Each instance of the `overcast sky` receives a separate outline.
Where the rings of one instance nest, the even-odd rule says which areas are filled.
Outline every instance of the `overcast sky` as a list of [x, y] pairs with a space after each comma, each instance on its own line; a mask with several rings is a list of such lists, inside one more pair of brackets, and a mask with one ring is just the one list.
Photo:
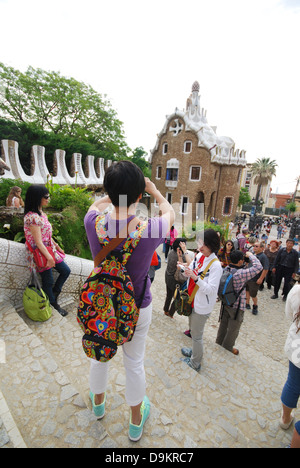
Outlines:
[[232, 137], [237, 148], [246, 150], [247, 162], [254, 162], [257, 158], [268, 157], [278, 162], [277, 177], [273, 180], [272, 189], [280, 193], [293, 192], [296, 184], [295, 180], [300, 174], [300, 146], [298, 142], [300, 131], [300, 66], [299, 62], [300, 38], [300, 0], [184, 0], [83, 0], [0, 0], [1, 34], [0, 61], [24, 72], [28, 66], [56, 71], [91, 85], [99, 93], [106, 94], [124, 125], [126, 140], [131, 148], [142, 146], [148, 153], [155, 146], [157, 134], [162, 130], [166, 115], [172, 114], [176, 107], [184, 109], [193, 83], [196, 79], [200, 84], [201, 106], [205, 108], [209, 125], [217, 127], [217, 134]]

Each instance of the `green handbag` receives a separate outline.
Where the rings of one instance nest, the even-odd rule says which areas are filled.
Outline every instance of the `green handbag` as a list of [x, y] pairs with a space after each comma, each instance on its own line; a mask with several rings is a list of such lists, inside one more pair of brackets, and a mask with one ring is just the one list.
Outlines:
[[[24, 310], [26, 314], [31, 320], [41, 322], [47, 321], [52, 315], [52, 312], [48, 296], [45, 293], [42, 289], [35, 273], [33, 272], [31, 276], [30, 281], [23, 294], [23, 302]], [[33, 279], [33, 284], [31, 283]]]
[[179, 284], [178, 286], [177, 284], [176, 289], [174, 295], [174, 302], [175, 310], [179, 315], [190, 316], [192, 312], [192, 303], [194, 299], [196, 293], [199, 288], [196, 284], [195, 287], [191, 296], [189, 296], [187, 287], [181, 289]]

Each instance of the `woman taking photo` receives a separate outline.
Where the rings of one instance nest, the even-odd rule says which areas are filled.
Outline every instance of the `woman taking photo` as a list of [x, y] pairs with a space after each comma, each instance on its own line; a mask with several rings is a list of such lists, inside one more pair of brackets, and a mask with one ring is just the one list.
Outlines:
[[[203, 355], [203, 337], [205, 325], [212, 312], [215, 305], [220, 281], [223, 272], [222, 267], [216, 255], [220, 248], [220, 238], [216, 231], [209, 229], [204, 231], [204, 241], [197, 239], [199, 252], [194, 261], [187, 255], [186, 256], [187, 262], [191, 261], [190, 266], [185, 268], [184, 275], [189, 279], [188, 290], [190, 297], [196, 285], [200, 288], [197, 291], [192, 306], [193, 308], [192, 313], [189, 317], [189, 321], [192, 339], [192, 348], [182, 348], [181, 352], [186, 357], [182, 360], [193, 369], [197, 371], [201, 370], [201, 363]], [[186, 253], [186, 246], [182, 243], [180, 244], [184, 254]], [[208, 266], [209, 268], [204, 278], [200, 278], [201, 273], [204, 273]]]
[[[146, 393], [146, 379], [144, 365], [144, 358], [146, 343], [146, 339], [152, 316], [152, 306], [151, 283], [148, 277], [149, 266], [154, 252], [163, 241], [170, 226], [174, 221], [174, 212], [171, 206], [149, 179], [145, 178], [141, 170], [130, 161], [118, 161], [106, 170], [103, 185], [107, 195], [94, 203], [90, 208], [85, 218], [85, 226], [93, 258], [95, 258], [102, 249], [97, 221], [105, 213], [105, 226], [111, 240], [129, 224], [129, 231], [133, 236], [139, 223], [136, 213], [138, 203], [145, 191], [155, 199], [159, 205], [161, 216], [148, 219], [147, 227], [131, 255], [126, 266], [132, 281], [136, 302], [140, 307], [140, 312], [134, 335], [131, 341], [123, 344], [122, 348], [126, 379], [125, 400], [130, 407], [129, 436], [130, 441], [138, 441], [142, 435], [144, 425], [149, 415], [150, 409], [150, 403]], [[109, 396], [107, 391], [109, 372], [109, 362], [102, 362], [91, 359], [90, 380], [90, 395], [95, 415], [100, 419], [104, 417], [106, 400]], [[107, 209], [112, 203], [113, 207], [111, 212], [107, 213]], [[115, 249], [120, 252], [124, 241]]]
[[[48, 190], [45, 186], [35, 185], [31, 185], [27, 191], [25, 200], [24, 219], [24, 229], [26, 241], [29, 245], [27, 248], [29, 254], [30, 270], [36, 269], [40, 274], [42, 279], [42, 288], [49, 298], [50, 303], [62, 316], [66, 316], [67, 312], [58, 305], [57, 300], [62, 288], [70, 273], [70, 269], [63, 260], [65, 256], [64, 252], [52, 238], [52, 227], [48, 219], [47, 215], [43, 212], [43, 208], [47, 207], [50, 200], [50, 196]], [[41, 253], [47, 260], [46, 268], [38, 268], [35, 264], [31, 250], [39, 249]], [[52, 271], [53, 267], [57, 270], [59, 274], [54, 286], [53, 272]], [[51, 247], [54, 254], [55, 260], [48, 251], [47, 247]]]

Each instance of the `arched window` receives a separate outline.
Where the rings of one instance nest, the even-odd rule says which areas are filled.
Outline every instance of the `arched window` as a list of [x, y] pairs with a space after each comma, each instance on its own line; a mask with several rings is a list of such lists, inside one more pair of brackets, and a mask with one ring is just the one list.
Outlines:
[[189, 180], [192, 181], [200, 181], [201, 179], [201, 166], [190, 166]]
[[156, 166], [156, 179], [161, 179], [162, 175], [162, 166]]
[[184, 153], [187, 154], [191, 153], [192, 149], [192, 141], [188, 141], [190, 140], [184, 142]]
[[189, 197], [185, 196], [181, 196], [181, 214], [185, 215], [188, 214]]
[[234, 198], [232, 197], [225, 197], [223, 203], [223, 208], [222, 212], [223, 216], [229, 216], [232, 214], [233, 206], [233, 202]]

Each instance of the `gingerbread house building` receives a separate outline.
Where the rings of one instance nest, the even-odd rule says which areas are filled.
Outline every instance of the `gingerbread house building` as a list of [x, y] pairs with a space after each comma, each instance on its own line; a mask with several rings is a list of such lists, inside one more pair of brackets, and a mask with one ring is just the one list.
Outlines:
[[152, 179], [156, 186], [172, 205], [177, 207], [176, 213], [180, 215], [190, 215], [194, 221], [199, 217], [200, 206], [206, 220], [213, 217], [222, 222], [223, 217], [234, 217], [236, 212], [239, 194], [242, 171], [246, 164], [245, 151], [236, 149], [234, 141], [228, 137], [218, 136], [215, 128], [208, 125], [205, 111], [200, 106], [199, 83], [195, 82], [192, 87], [192, 92], [187, 101], [186, 109], [182, 111], [176, 108], [174, 113], [166, 117], [166, 121], [162, 130], [158, 135], [156, 144], [151, 153]]

